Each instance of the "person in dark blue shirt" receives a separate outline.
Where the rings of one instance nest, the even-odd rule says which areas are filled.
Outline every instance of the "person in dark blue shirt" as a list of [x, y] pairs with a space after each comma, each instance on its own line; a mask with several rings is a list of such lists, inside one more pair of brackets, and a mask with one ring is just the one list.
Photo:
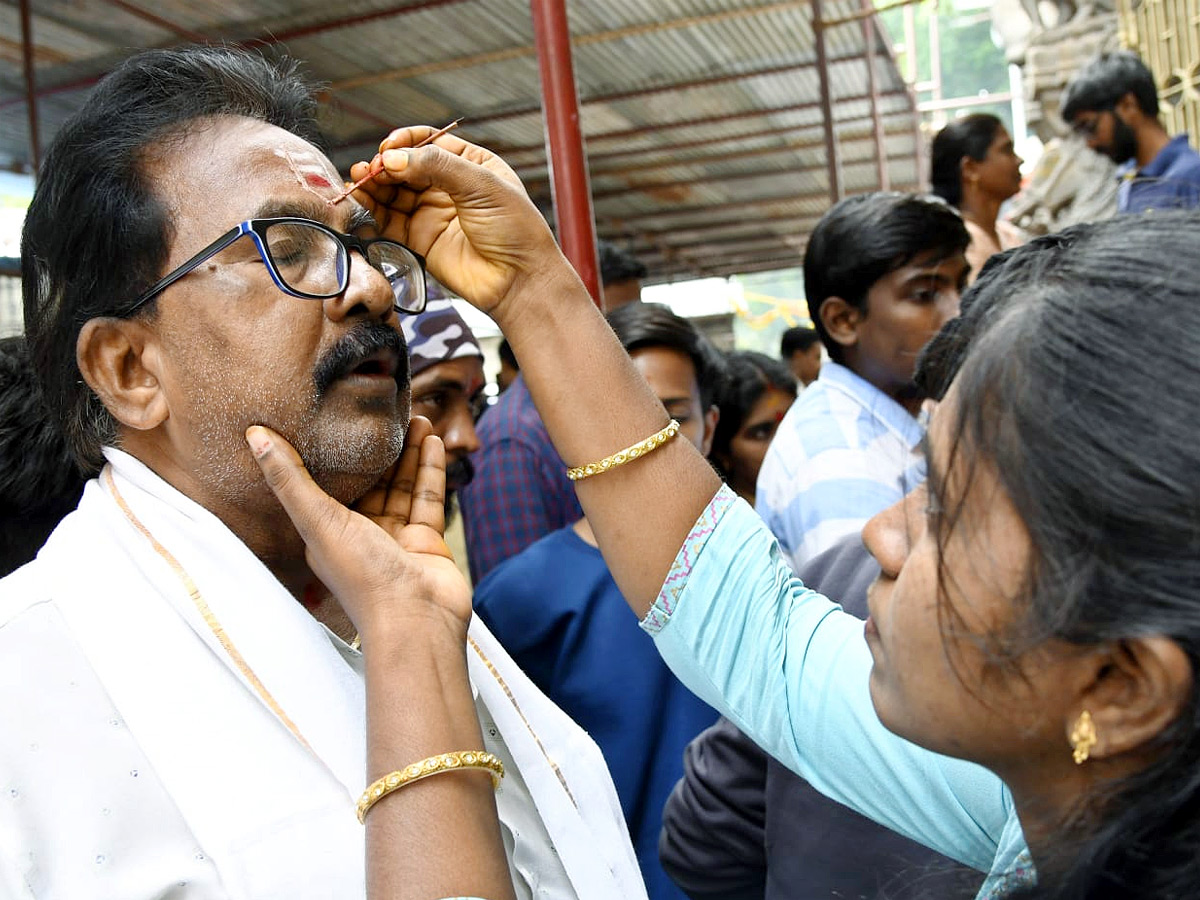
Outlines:
[[1158, 119], [1159, 101], [1153, 75], [1136, 54], [1127, 51], [1102, 54], [1082, 69], [1067, 88], [1061, 110], [1064, 121], [1086, 140], [1089, 147], [1111, 158], [1118, 166], [1118, 213], [1134, 213], [1173, 208], [1194, 208], [1200, 205], [1200, 154], [1190, 147], [1186, 135], [1171, 137]]
[[[494, 569], [476, 586], [474, 609], [530, 679], [592, 736], [602, 751], [611, 772], [651, 900], [686, 900], [659, 864], [657, 848], [664, 802], [683, 773], [683, 752], [690, 741], [717, 720], [717, 713], [685, 688], [669, 670], [614, 583], [585, 518], [544, 537]], [[719, 416], [714, 400], [724, 379], [724, 362], [692, 324], [657, 304], [634, 303], [614, 310], [607, 318], [635, 364], [672, 418], [680, 423], [679, 439], [687, 439], [707, 455]]]

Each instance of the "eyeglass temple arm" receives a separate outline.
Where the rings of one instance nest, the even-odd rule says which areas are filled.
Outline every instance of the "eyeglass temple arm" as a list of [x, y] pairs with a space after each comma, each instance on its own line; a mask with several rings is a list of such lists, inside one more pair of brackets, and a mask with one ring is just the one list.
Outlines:
[[186, 261], [150, 288], [127, 310], [126, 314], [131, 314], [208, 259], [220, 252], [250, 230], [245, 223], [240, 223], [207, 247]]

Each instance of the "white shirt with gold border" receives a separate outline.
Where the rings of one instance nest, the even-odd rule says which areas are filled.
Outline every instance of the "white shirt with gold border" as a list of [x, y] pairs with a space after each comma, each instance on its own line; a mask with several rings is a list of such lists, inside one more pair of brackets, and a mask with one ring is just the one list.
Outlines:
[[[364, 835], [353, 808], [365, 781], [365, 700], [360, 657], [311, 617], [224, 524], [125, 453], [107, 449], [109, 464], [33, 561], [0, 584], [0, 898], [175, 898], [351, 898], [364, 896]], [[644, 899], [645, 891], [611, 780], [596, 744], [530, 683], [477, 619], [469, 630], [468, 663], [487, 749], [501, 757], [508, 772], [496, 799], [518, 898]], [[426, 835], [428, 841], [456, 841], [449, 833]]]

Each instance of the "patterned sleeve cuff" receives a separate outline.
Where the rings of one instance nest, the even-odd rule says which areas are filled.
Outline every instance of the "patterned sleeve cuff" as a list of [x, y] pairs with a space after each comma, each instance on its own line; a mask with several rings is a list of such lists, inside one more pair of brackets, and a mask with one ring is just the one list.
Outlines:
[[641, 623], [641, 627], [650, 634], [657, 634], [666, 624], [676, 607], [695, 562], [707, 541], [724, 515], [738, 499], [738, 495], [724, 483], [706, 507], [687, 536], [672, 564], [657, 598]]

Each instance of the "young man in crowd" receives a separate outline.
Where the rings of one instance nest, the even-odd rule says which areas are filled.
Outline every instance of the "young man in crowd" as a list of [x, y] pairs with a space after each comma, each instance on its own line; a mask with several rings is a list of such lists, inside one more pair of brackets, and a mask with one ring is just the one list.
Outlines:
[[846, 198], [825, 214], [810, 237], [804, 261], [805, 291], [812, 320], [829, 357], [816, 381], [800, 395], [781, 423], [760, 470], [756, 505], [795, 571], [840, 538], [858, 532], [869, 518], [901, 499], [923, 476], [922, 464], [914, 451], [923, 433], [916, 417], [923, 397], [912, 381], [918, 352], [943, 323], [958, 313], [959, 296], [970, 273], [964, 254], [970, 238], [957, 212], [939, 199], [908, 194], [882, 192]]
[[498, 353], [500, 364], [497, 374], [496, 381], [498, 391], [501, 395], [508, 389], [519, 374], [519, 365], [509, 343], [506, 339], [502, 339], [498, 348]]
[[[497, 565], [525, 548], [542, 536], [577, 521], [583, 515], [572, 484], [564, 474], [566, 467], [552, 444], [523, 380], [518, 375], [480, 422], [478, 430], [481, 447], [473, 459], [477, 477], [460, 495], [472, 579], [477, 583]], [[602, 241], [599, 252], [606, 309], [611, 310], [640, 300], [641, 279], [645, 277], [646, 267], [630, 254]]]
[[822, 358], [820, 337], [814, 327], [798, 326], [786, 330], [781, 337], [780, 356], [799, 381], [802, 389], [817, 379], [821, 366]]
[[[659, 865], [657, 849], [664, 802], [682, 773], [682, 754], [689, 741], [717, 719], [716, 712], [688, 691], [663, 663], [649, 637], [640, 628], [610, 574], [585, 518], [543, 537], [496, 568], [478, 585], [473, 605], [480, 616], [530, 678], [597, 741], [610, 767], [651, 900], [684, 898]], [[635, 364], [680, 427], [680, 434], [707, 455], [717, 421], [715, 400], [723, 375], [723, 360], [692, 324], [659, 304], [630, 304], [608, 314], [608, 320]]]
[[631, 253], [605, 240], [600, 240], [597, 245], [605, 311], [610, 312], [627, 304], [641, 300], [642, 282], [647, 274], [647, 267]]
[[1135, 213], [1158, 209], [1200, 207], [1200, 155], [1189, 145], [1186, 133], [1171, 138], [1159, 119], [1158, 91], [1153, 74], [1133, 51], [1121, 51], [1101, 54], [1077, 74], [1065, 92], [1061, 110], [1062, 119], [1087, 141], [1088, 146], [1118, 163], [1118, 213]]
[[[42, 394], [80, 463], [99, 474], [33, 561], [0, 582], [0, 755], [4, 763], [4, 803], [0, 805], [0, 894], [12, 885], [18, 897], [364, 897], [365, 837], [354, 808], [366, 780], [366, 666], [386, 663], [379, 654], [370, 661], [301, 605], [316, 581], [304, 541], [247, 446], [249, 426], [266, 425], [294, 447], [316, 486], [347, 506], [386, 483], [409, 428], [410, 375], [399, 318], [424, 306], [426, 281], [419, 260], [403, 245], [376, 239], [376, 223], [356, 199], [334, 202], [342, 179], [316, 145], [316, 101], [293, 67], [238, 50], [196, 47], [136, 54], [104, 79], [51, 145], [26, 221], [22, 251], [26, 334]], [[475, 697], [470, 717], [445, 728], [502, 759], [507, 775], [494, 800], [500, 823], [485, 839], [506, 849], [514, 897], [637, 897], [645, 894], [603, 758], [593, 743], [529, 683], [486, 630], [471, 622], [465, 662]], [[342, 564], [369, 573], [380, 563], [371, 548], [349, 540], [338, 548]], [[425, 698], [399, 682], [395, 702], [418, 708]], [[419, 647], [436, 642], [439, 632], [407, 624]]]
[[402, 317], [400, 321], [409, 353], [412, 399], [412, 414], [427, 417], [433, 426], [433, 432], [444, 442], [447, 461], [447, 505], [457, 491], [472, 481], [473, 467], [469, 458], [479, 447], [475, 424], [483, 409], [485, 380], [482, 351], [474, 335], [451, 301], [439, 290], [432, 291], [424, 311], [418, 315]]

